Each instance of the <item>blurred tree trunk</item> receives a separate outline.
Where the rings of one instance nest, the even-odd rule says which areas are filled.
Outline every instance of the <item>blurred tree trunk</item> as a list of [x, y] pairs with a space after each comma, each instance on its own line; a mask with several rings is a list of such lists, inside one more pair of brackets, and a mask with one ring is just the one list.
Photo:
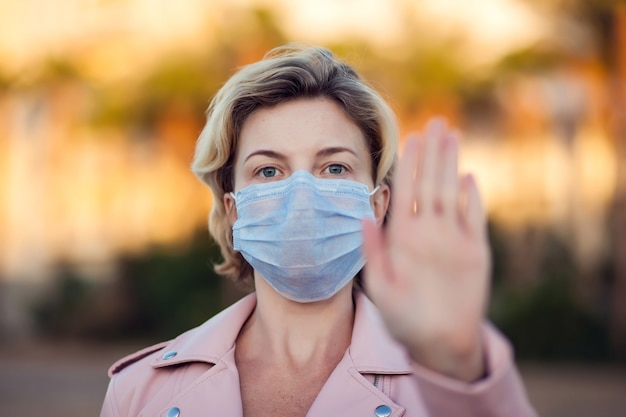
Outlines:
[[549, 2], [530, 0], [538, 6], [548, 4], [552, 6], [551, 10], [555, 15], [568, 14], [576, 21], [582, 23], [592, 31], [599, 44], [602, 64], [605, 70], [608, 108], [607, 113], [609, 132], [614, 142], [617, 170], [615, 191], [610, 209], [609, 226], [612, 248], [611, 258], [613, 275], [609, 296], [609, 327], [612, 349], [615, 357], [626, 361], [626, 5], [624, 0], [554, 0]]
[[607, 18], [606, 30], [607, 50], [606, 54], [609, 83], [611, 128], [615, 142], [617, 165], [617, 178], [611, 218], [612, 222], [610, 230], [613, 234], [614, 254], [614, 284], [611, 303], [611, 341], [614, 352], [619, 359], [626, 359], [626, 90], [626, 6], [619, 2]]

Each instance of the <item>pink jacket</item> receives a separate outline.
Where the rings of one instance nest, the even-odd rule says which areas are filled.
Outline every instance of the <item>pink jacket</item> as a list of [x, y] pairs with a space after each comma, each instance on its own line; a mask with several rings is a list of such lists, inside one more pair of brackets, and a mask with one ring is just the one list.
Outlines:
[[[537, 416], [529, 403], [513, 363], [510, 345], [492, 326], [485, 325], [485, 335], [489, 376], [477, 383], [469, 384], [454, 380], [426, 369], [411, 361], [404, 348], [389, 336], [375, 307], [364, 294], [355, 291], [356, 310], [351, 346], [330, 376], [308, 412], [308, 417], [345, 416], [406, 416], [420, 417], [451, 416], [484, 417], [496, 416], [509, 417]], [[164, 417], [229, 416], [242, 416], [239, 381], [234, 356], [236, 336], [255, 306], [256, 298], [252, 293], [202, 325], [183, 334], [172, 341], [149, 347], [118, 361], [108, 370], [111, 378], [100, 417], [160, 416]]]

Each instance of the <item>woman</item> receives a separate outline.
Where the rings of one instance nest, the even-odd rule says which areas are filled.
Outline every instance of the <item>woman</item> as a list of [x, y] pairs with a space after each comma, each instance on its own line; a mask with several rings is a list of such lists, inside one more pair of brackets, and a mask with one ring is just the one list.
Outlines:
[[[290, 46], [273, 50], [265, 59], [240, 70], [221, 88], [209, 107], [207, 123], [198, 141], [192, 170], [210, 187], [215, 197], [208, 228], [219, 244], [225, 261], [215, 269], [239, 282], [252, 282], [256, 291], [200, 326], [172, 340], [143, 350], [119, 361], [109, 370], [112, 377], [101, 416], [325, 416], [329, 415], [416, 416], [534, 416], [514, 367], [508, 344], [484, 319], [488, 288], [489, 256], [484, 213], [473, 177], [457, 175], [457, 137], [440, 121], [431, 122], [423, 134], [410, 137], [391, 181], [397, 150], [397, 132], [393, 114], [382, 98], [362, 81], [351, 67], [337, 61], [327, 49]], [[367, 296], [353, 283], [361, 272]]]

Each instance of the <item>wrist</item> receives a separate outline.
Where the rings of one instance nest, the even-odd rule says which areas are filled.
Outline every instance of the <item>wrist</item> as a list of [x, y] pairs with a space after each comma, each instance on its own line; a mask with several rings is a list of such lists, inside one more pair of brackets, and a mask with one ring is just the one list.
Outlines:
[[485, 377], [488, 373], [481, 334], [478, 332], [471, 343], [450, 343], [450, 341], [442, 341], [409, 349], [409, 353], [413, 359], [421, 365], [434, 371], [452, 378], [464, 381], [469, 383], [477, 381]]

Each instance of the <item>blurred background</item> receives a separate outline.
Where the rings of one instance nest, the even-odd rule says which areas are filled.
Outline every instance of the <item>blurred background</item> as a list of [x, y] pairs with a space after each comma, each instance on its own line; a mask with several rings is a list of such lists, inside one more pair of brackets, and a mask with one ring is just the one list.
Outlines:
[[245, 293], [214, 274], [210, 265], [221, 256], [205, 230], [211, 202], [209, 191], [190, 173], [189, 164], [209, 99], [238, 67], [260, 59], [268, 49], [292, 40], [324, 45], [358, 69], [367, 81], [386, 96], [397, 113], [403, 135], [422, 126], [432, 115], [443, 115], [463, 132], [462, 166], [476, 174], [488, 208], [494, 262], [491, 318], [513, 342], [529, 394], [543, 416], [626, 416], [626, 48], [626, 4], [617, 0], [221, 0], [1, 0], [0, 5], [0, 363], [0, 410], [19, 416], [97, 416], [107, 383], [106, 368], [117, 358], [147, 344], [169, 338], [206, 320]]

